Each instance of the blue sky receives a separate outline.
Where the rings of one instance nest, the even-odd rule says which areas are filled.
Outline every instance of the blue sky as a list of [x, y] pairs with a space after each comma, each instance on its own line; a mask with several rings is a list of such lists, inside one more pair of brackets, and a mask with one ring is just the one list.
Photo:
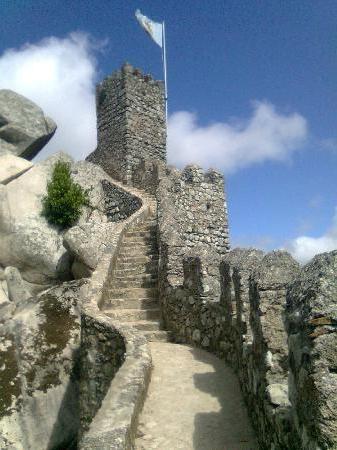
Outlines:
[[[93, 85], [126, 61], [162, 79], [160, 50], [141, 29], [133, 15], [137, 8], [154, 20], [166, 22], [167, 40], [169, 96], [169, 111], [171, 115], [171, 133], [170, 160], [180, 164], [196, 160], [204, 166], [215, 166], [225, 172], [226, 177], [232, 244], [267, 248], [289, 247], [303, 261], [317, 251], [337, 247], [336, 192], [337, 152], [337, 2], [329, 0], [296, 0], [164, 1], [80, 1], [0, 0], [2, 23], [0, 31], [0, 88], [15, 88], [36, 101], [60, 124], [58, 134], [45, 153], [54, 151], [57, 144], [77, 157], [91, 151], [93, 135]], [[69, 38], [73, 32], [86, 33], [90, 38]], [[50, 53], [51, 59], [47, 70], [43, 65]], [[39, 66], [31, 66], [39, 57], [43, 60]], [[83, 141], [89, 128], [92, 134]], [[54, 41], [42, 40], [54, 36]]]

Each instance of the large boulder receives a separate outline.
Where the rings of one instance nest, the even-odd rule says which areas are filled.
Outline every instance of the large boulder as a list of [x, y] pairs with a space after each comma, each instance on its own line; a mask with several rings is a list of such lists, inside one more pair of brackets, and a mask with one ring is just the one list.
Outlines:
[[45, 116], [41, 108], [33, 102], [25, 97], [10, 90], [4, 89], [0, 91], [0, 154], [12, 153], [16, 156], [21, 156], [27, 159], [31, 159], [43, 148], [53, 135], [56, 129], [56, 125], [53, 120]]
[[72, 173], [74, 180], [89, 192], [90, 205], [87, 215], [83, 214], [78, 224], [67, 231], [64, 236], [63, 244], [68, 250], [74, 261], [72, 265], [72, 275], [76, 278], [80, 278], [90, 276], [97, 266], [104, 252], [111, 251], [111, 245], [114, 245], [111, 241], [116, 229], [116, 223], [123, 221], [139, 209], [142, 203], [141, 199], [135, 195], [127, 191], [120, 186], [115, 184], [102, 168], [92, 163], [85, 161], [81, 161], [72, 164]]
[[63, 153], [58, 153], [44, 161], [37, 164], [28, 171], [4, 186], [0, 184], [0, 265], [4, 267], [13, 266], [19, 269], [24, 279], [32, 283], [43, 285], [54, 283], [57, 279], [67, 279], [70, 275], [70, 263], [68, 253], [62, 244], [63, 238], [62, 230], [50, 225], [41, 214], [42, 206], [41, 200], [46, 193], [47, 182], [51, 176], [54, 165], [58, 160], [72, 162], [71, 158]]
[[78, 406], [79, 386], [80, 314], [78, 303], [82, 281], [73, 281], [54, 287], [16, 308], [14, 316], [0, 326], [0, 359], [1, 363], [0, 404], [0, 449], [25, 450], [65, 449], [75, 444], [79, 422], [79, 410]]
[[31, 168], [34, 165], [30, 162], [23, 158], [18, 157], [11, 154], [0, 154], [0, 184], [7, 184], [14, 179], [18, 177]]

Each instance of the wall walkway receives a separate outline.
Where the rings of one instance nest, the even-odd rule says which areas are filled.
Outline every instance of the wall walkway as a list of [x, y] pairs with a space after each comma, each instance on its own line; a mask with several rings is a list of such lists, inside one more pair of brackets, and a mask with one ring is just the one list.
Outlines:
[[237, 378], [232, 370], [221, 360], [215, 356], [203, 350], [184, 345], [167, 343], [151, 342], [150, 346], [153, 364], [153, 370], [147, 398], [140, 419], [135, 446], [136, 450], [150, 450], [154, 449], [167, 450], [253, 450], [258, 449], [241, 394]]

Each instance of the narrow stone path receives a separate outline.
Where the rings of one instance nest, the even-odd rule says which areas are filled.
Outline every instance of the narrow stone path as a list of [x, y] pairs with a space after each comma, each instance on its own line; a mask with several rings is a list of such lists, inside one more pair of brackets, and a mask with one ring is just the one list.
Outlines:
[[140, 419], [135, 448], [137, 450], [150, 450], [154, 449], [169, 450], [258, 450], [257, 445], [241, 395], [237, 379], [232, 370], [225, 365], [224, 361], [202, 350], [183, 345], [157, 342], [150, 343], [154, 367], [147, 397]]

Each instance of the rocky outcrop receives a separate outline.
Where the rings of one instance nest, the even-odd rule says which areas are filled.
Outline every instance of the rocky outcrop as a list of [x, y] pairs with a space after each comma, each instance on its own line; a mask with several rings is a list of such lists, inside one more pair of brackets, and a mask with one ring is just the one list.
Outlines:
[[78, 224], [67, 231], [64, 236], [63, 241], [65, 247], [69, 252], [74, 261], [71, 269], [73, 277], [78, 278], [90, 276], [97, 266], [99, 261], [103, 254], [111, 249], [111, 237], [117, 222], [121, 222], [128, 218], [140, 208], [142, 204], [141, 199], [129, 191], [126, 191], [121, 184], [113, 180], [100, 167], [88, 162], [83, 161], [72, 164], [72, 175], [75, 181], [81, 185], [83, 189], [88, 190], [90, 206], [84, 209]]
[[[58, 280], [66, 280], [73, 277], [80, 278], [90, 276], [102, 254], [107, 248], [114, 223], [125, 219], [140, 207], [141, 203], [139, 198], [128, 193], [119, 185], [115, 185], [102, 169], [89, 162], [75, 162], [66, 154], [58, 153], [42, 162], [36, 164], [22, 175], [5, 185], [0, 185], [0, 266], [4, 267], [11, 266], [18, 268], [24, 280], [43, 287], [54, 283]], [[70, 162], [73, 179], [87, 190], [90, 204], [82, 209], [82, 213], [77, 225], [67, 231], [51, 225], [47, 221], [41, 214], [43, 197], [46, 193], [47, 183], [51, 176], [54, 165], [59, 160]]]
[[43, 197], [46, 193], [47, 182], [51, 175], [55, 162], [61, 159], [71, 163], [71, 159], [67, 155], [59, 153], [40, 163], [36, 164], [28, 171], [5, 186], [0, 186], [0, 265], [4, 267], [11, 266], [17, 267], [26, 281], [42, 285], [53, 283], [58, 279], [68, 279], [70, 272], [70, 262], [68, 254], [62, 243], [62, 232], [55, 227], [51, 226], [41, 214]]
[[[78, 304], [78, 290], [81, 282], [71, 282], [50, 289], [37, 297], [16, 306], [15, 315], [0, 326], [0, 356], [1, 364], [0, 403], [0, 448], [20, 450], [44, 450], [48, 448], [65, 448], [76, 439], [79, 422], [78, 395], [78, 365], [80, 338], [80, 320]], [[12, 274], [13, 270], [7, 269], [7, 273]]]
[[34, 165], [30, 162], [23, 158], [17, 157], [11, 154], [4, 154], [0, 156], [0, 184], [6, 184], [18, 177], [31, 168]]
[[32, 295], [27, 288], [22, 278], [18, 269], [14, 267], [6, 267], [5, 272], [5, 276], [7, 285], [8, 299], [18, 306], [23, 304], [27, 302], [31, 299]]
[[10, 90], [4, 89], [0, 91], [0, 154], [6, 154], [8, 153], [28, 159], [32, 159], [46, 144], [54, 134], [56, 130], [56, 125], [53, 120], [45, 116], [41, 108], [37, 106], [34, 102], [19, 94]]

